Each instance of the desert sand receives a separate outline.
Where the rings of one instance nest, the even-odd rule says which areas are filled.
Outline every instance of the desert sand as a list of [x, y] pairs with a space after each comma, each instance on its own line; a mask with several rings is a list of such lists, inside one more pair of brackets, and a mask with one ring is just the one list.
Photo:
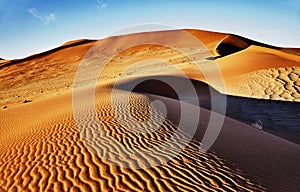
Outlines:
[[[78, 40], [66, 43], [56, 49], [17, 60], [0, 60], [0, 134], [0, 191], [300, 191], [300, 164], [299, 128], [300, 74], [300, 49], [281, 48], [263, 44], [236, 35], [188, 29], [184, 31], [201, 40], [204, 45], [200, 50], [193, 47], [193, 42], [178, 37], [183, 30], [141, 33], [107, 38], [99, 41], [107, 48], [98, 54], [116, 51], [115, 47], [122, 47], [144, 39], [162, 39], [167, 35], [170, 41], [175, 41], [188, 55], [183, 55], [173, 49], [159, 45], [146, 44], [126, 49], [109, 61], [98, 80], [95, 91], [95, 111], [103, 127], [98, 127], [95, 121], [88, 118], [94, 115], [89, 111], [82, 111], [87, 125], [86, 132], [79, 128], [73, 116], [74, 105], [72, 98], [75, 85], [74, 80], [79, 67], [90, 49], [97, 44], [97, 40]], [[118, 146], [149, 149], [169, 139], [177, 128], [181, 110], [180, 105], [189, 109], [189, 113], [193, 114], [200, 111], [196, 132], [189, 144], [171, 160], [158, 166], [140, 169], [135, 166], [158, 161], [156, 156], [144, 156], [128, 158], [128, 167], [120, 167], [111, 162], [110, 157], [117, 153]], [[131, 115], [141, 122], [146, 122], [144, 127], [130, 121], [127, 113], [118, 117], [126, 121], [127, 126], [139, 129], [150, 129], [157, 125], [152, 121], [147, 121], [149, 114], [148, 108], [151, 101], [158, 100], [164, 103], [168, 111], [166, 118], [160, 128], [147, 134], [142, 134], [130, 131], [117, 121], [111, 101], [112, 88], [118, 80], [119, 86], [113, 88], [118, 95], [114, 105], [121, 114], [126, 107], [126, 94], [130, 93], [130, 105]], [[180, 99], [171, 88], [154, 80], [138, 85], [134, 91], [126, 90], [129, 85], [144, 78], [165, 79], [184, 85], [184, 79], [177, 69], [181, 70], [191, 81], [197, 93], [196, 97], [189, 92], [182, 90], [184, 97]], [[212, 114], [225, 120], [215, 144], [205, 153], [199, 151], [206, 127]], [[227, 114], [211, 108], [212, 99], [227, 95]], [[219, 67], [225, 87], [221, 87], [218, 83], [212, 63]], [[189, 58], [194, 58], [201, 60], [201, 68], [213, 78], [208, 79]], [[264, 132], [250, 125], [257, 119], [263, 120]], [[105, 140], [97, 139], [104, 132], [106, 136], [115, 140], [117, 144], [112, 144]], [[168, 151], [161, 152], [162, 157], [181, 145], [168, 146]], [[96, 71], [99, 66], [93, 63], [87, 66], [87, 71]], [[92, 145], [97, 146], [103, 157], [99, 157], [94, 150], [89, 147]], [[133, 68], [128, 68], [131, 64], [147, 61]], [[160, 113], [154, 113], [154, 118], [160, 118]], [[185, 139], [187, 135], [179, 134], [179, 138]], [[159, 58], [159, 62], [150, 60]], [[86, 142], [85, 138], [89, 138], [90, 143]], [[172, 63], [167, 66], [163, 62]]]

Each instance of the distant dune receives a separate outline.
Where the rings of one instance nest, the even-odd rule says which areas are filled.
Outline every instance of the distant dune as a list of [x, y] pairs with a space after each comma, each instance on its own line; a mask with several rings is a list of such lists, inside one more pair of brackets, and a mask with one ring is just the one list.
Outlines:
[[[82, 131], [77, 127], [73, 116], [72, 93], [74, 86], [74, 78], [80, 64], [90, 49], [97, 44], [96, 40], [77, 40], [68, 42], [57, 48], [25, 58], [8, 61], [0, 59], [0, 70], [0, 191], [194, 191], [300, 191], [300, 148], [299, 144], [300, 108], [300, 48], [282, 48], [264, 44], [237, 35], [190, 29], [183, 30], [196, 37], [203, 43], [203, 47], [197, 48], [192, 46], [194, 42], [180, 37], [182, 30], [150, 32], [111, 37], [100, 40], [106, 46], [100, 56], [108, 51], [117, 52], [114, 47], [122, 47], [144, 39], [162, 39], [176, 42], [188, 55], [183, 55], [171, 48], [152, 44], [139, 45], [122, 51], [108, 62], [100, 77], [95, 90], [95, 109], [103, 127], [98, 127], [94, 120], [88, 119], [94, 115], [89, 111], [82, 111], [88, 126]], [[181, 115], [181, 106], [187, 108], [190, 115], [200, 111], [199, 123], [190, 143], [173, 159], [159, 166], [143, 169], [129, 169], [141, 165], [160, 160], [154, 155], [127, 158], [129, 168], [119, 167], [109, 162], [112, 154], [118, 154], [119, 146], [150, 149], [169, 139], [176, 132]], [[114, 107], [121, 113], [126, 109], [126, 101], [130, 103], [130, 113], [138, 122], [146, 122], [142, 125], [131, 121], [127, 113], [119, 116], [128, 126], [141, 130], [156, 127], [156, 122], [148, 121], [150, 102], [156, 100], [163, 102], [168, 111], [166, 119], [158, 129], [150, 133], [144, 134], [131, 131], [118, 122], [113, 110], [111, 94], [112, 88], [118, 80], [115, 92], [118, 96]], [[210, 150], [203, 154], [198, 150], [212, 114], [225, 120], [218, 138]], [[213, 78], [210, 82], [189, 58], [200, 58], [202, 69]], [[179, 69], [187, 76], [196, 91], [196, 96], [186, 87], [185, 78], [173, 68]], [[161, 80], [177, 83], [180, 87], [183, 96], [180, 100], [177, 92]], [[161, 157], [173, 152], [174, 148], [183, 146], [176, 143], [167, 147], [167, 151], [161, 151]], [[217, 108], [223, 105], [223, 100], [217, 100], [222, 96], [227, 98], [227, 114]], [[99, 67], [96, 62], [86, 66], [88, 71], [96, 71]], [[117, 143], [105, 139], [99, 141], [102, 131]], [[220, 70], [222, 77], [216, 76], [216, 71], [211, 67], [214, 62]], [[90, 145], [95, 145], [104, 157], [98, 157]], [[225, 90], [216, 83], [216, 79], [224, 79]], [[252, 126], [261, 121], [263, 131]], [[134, 68], [127, 68], [135, 63], [147, 62]], [[130, 86], [136, 82], [142, 82], [131, 91]], [[155, 111], [154, 118], [161, 118], [161, 114]], [[179, 134], [178, 138], [187, 139], [186, 134]], [[130, 101], [126, 100], [127, 92], [131, 92]], [[216, 108], [212, 108], [212, 102], [216, 102]], [[149, 61], [158, 58], [161, 62]], [[89, 143], [83, 138], [90, 138]], [[170, 63], [171, 67], [162, 62]]]
[[9, 62], [7, 60], [0, 58], [0, 65], [3, 63]]

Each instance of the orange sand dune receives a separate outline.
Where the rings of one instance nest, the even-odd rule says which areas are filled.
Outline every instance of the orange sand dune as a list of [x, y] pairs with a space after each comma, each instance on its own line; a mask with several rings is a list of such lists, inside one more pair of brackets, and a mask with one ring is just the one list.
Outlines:
[[5, 59], [0, 58], [0, 66], [7, 62], [10, 62], [7, 60], [3, 60]]
[[[221, 69], [226, 86], [226, 94], [256, 98], [293, 101], [300, 101], [300, 81], [299, 76], [300, 64], [299, 49], [295, 48], [281, 48], [264, 44], [242, 37], [235, 35], [216, 34], [215, 36], [211, 35], [207, 32], [201, 36], [203, 32], [198, 32], [198, 38], [204, 43], [215, 56], [216, 61]], [[204, 38], [207, 34], [209, 38]], [[211, 41], [204, 41], [208, 39]], [[198, 78], [195, 79], [203, 80]]]
[[[208, 50], [203, 46], [197, 47], [194, 40], [181, 37], [182, 30], [157, 32], [140, 33], [106, 38], [100, 41], [104, 46], [102, 50], [93, 49], [97, 42], [88, 40], [72, 41], [52, 50], [20, 59], [0, 63], [0, 122], [0, 191], [299, 191], [300, 175], [300, 148], [298, 144], [257, 129], [241, 122], [209, 110], [212, 101], [217, 100], [222, 93], [234, 95], [275, 100], [299, 101], [299, 73], [300, 58], [295, 50], [277, 48], [249, 40], [235, 35], [188, 29], [186, 31], [202, 41]], [[161, 45], [145, 44], [126, 49], [109, 60], [97, 82], [95, 90], [95, 115], [92, 110], [85, 110], [88, 103], [85, 90], [90, 90], [88, 85], [74, 83], [74, 78], [82, 60], [87, 53], [96, 57], [115, 52], [124, 47], [145, 40], [168, 42], [174, 42], [175, 49]], [[214, 115], [225, 120], [218, 138], [210, 150], [201, 154], [201, 142], [209, 120]], [[186, 129], [194, 122], [193, 115], [200, 111], [200, 115], [195, 135], [190, 135], [179, 131], [177, 137], [183, 140], [192, 139], [185, 148], [179, 143], [166, 143], [178, 129], [178, 124], [182, 114], [180, 106], [188, 110], [186, 116], [187, 120]], [[155, 121], [147, 121], [150, 115], [149, 106], [154, 99], [164, 103], [167, 110], [166, 118], [156, 130], [148, 132], [159, 123]], [[157, 155], [150, 153], [141, 155], [125, 154], [122, 148], [151, 149], [163, 143], [167, 147]], [[83, 94], [79, 109], [85, 126], [81, 127], [76, 122], [74, 106], [73, 88]], [[99, 61], [88, 58], [83, 80], [93, 80], [93, 72], [99, 69]], [[155, 80], [160, 77], [178, 85], [183, 96], [180, 100], [170, 87]], [[160, 162], [170, 154], [177, 153], [176, 148], [182, 148], [182, 152], [175, 155], [173, 159], [157, 166], [140, 169], [136, 167]], [[141, 84], [132, 91], [125, 88], [143, 78], [153, 79]], [[220, 86], [215, 65], [219, 67], [225, 86], [225, 90]], [[161, 119], [163, 115], [159, 108], [154, 108], [153, 119]], [[195, 96], [183, 81], [189, 79], [196, 91]], [[113, 163], [123, 159], [128, 167], [120, 167]], [[239, 105], [228, 98], [230, 108]], [[127, 128], [148, 131], [147, 133], [135, 132]], [[113, 104], [111, 95], [113, 91], [117, 95]], [[129, 101], [130, 113], [125, 113]], [[201, 71], [192, 60], [199, 62]], [[248, 108], [255, 111], [255, 105]], [[128, 92], [131, 98], [126, 101]], [[120, 124], [119, 119], [123, 120], [125, 124]], [[122, 114], [117, 116], [114, 110]], [[184, 50], [184, 55], [177, 50]], [[118, 86], [112, 89], [116, 82]], [[128, 68], [136, 63], [135, 67]], [[101, 122], [100, 126], [95, 119]]]
[[[44, 191], [53, 189], [61, 191], [78, 190], [124, 190], [178, 191], [195, 190], [201, 191], [217, 189], [226, 191], [230, 190], [241, 191], [262, 190], [263, 187], [250, 181], [242, 171], [234, 169], [232, 165], [212, 152], [201, 155], [198, 151], [199, 144], [196, 140], [190, 144], [182, 154], [162, 166], [146, 169], [135, 170], [120, 168], [108, 163], [103, 159], [98, 158], [93, 152], [83, 141], [72, 117], [71, 94], [64, 94], [13, 108], [1, 112], [1, 135], [1, 154], [0, 167], [1, 175], [0, 179], [2, 188], [6, 190], [33, 190], [40, 189]], [[121, 138], [121, 142], [127, 145], [137, 145], [148, 146], [147, 142], [137, 134], [130, 134], [124, 138], [124, 130], [112, 120], [104, 121], [107, 132], [116, 138]], [[113, 115], [105, 98], [100, 106], [105, 105], [109, 108], [98, 108], [99, 118], [104, 118], [108, 115]], [[140, 108], [147, 97], [136, 93], [136, 107]], [[155, 143], [157, 137], [162, 139], [167, 135], [158, 132], [150, 135]], [[17, 121], [9, 122], [5, 119], [17, 115], [21, 118]], [[171, 121], [167, 121], [165, 127], [171, 132], [174, 127]], [[102, 146], [104, 151], [108, 153], [112, 150], [108, 147]], [[137, 114], [140, 118], [142, 114]]]
[[300, 49], [298, 48], [279, 48], [279, 50], [281, 50], [285, 52], [300, 56]]
[[275, 99], [279, 100], [300, 101], [300, 91], [299, 87], [300, 83], [300, 79], [298, 79], [300, 70], [300, 57], [276, 50], [255, 46], [250, 46], [249, 48], [225, 57], [218, 59], [218, 62], [225, 79], [227, 86], [227, 93], [235, 95], [258, 98]]

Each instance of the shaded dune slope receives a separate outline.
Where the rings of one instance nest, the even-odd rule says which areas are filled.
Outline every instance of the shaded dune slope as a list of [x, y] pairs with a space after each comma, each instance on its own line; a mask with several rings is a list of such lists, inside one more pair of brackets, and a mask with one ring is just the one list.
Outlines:
[[[165, 83], [170, 81], [174, 82], [181, 87], [181, 91], [182, 95], [181, 100], [193, 104], [198, 104], [202, 107], [207, 109], [212, 110], [212, 101], [215, 107], [213, 110], [218, 113], [222, 113], [221, 106], [223, 106], [223, 102], [226, 102], [226, 115], [249, 125], [255, 124], [257, 121], [261, 121], [264, 130], [268, 132], [293, 142], [300, 144], [300, 123], [299, 119], [300, 115], [300, 103], [294, 102], [275, 101], [262, 99], [245, 98], [234, 96], [224, 95], [219, 92], [205, 83], [195, 80], [191, 80], [192, 83], [196, 91], [197, 95], [192, 95], [184, 83], [183, 78], [174, 76], [152, 76], [150, 81], [148, 77], [132, 79], [114, 87], [122, 90], [131, 91], [129, 88], [132, 84], [138, 84], [135, 82], [141, 82], [133, 90], [134, 92], [141, 93], [147, 93], [174, 99], [179, 100], [179, 96], [173, 88]], [[226, 100], [222, 99], [226, 96]]]
[[227, 35], [218, 45], [215, 50], [217, 54], [221, 57], [229, 55], [242, 50], [250, 46], [251, 45], [250, 42], [248, 42], [244, 40], [240, 37], [233, 35]]
[[[298, 191], [300, 178], [299, 176], [300, 168], [297, 164], [298, 159], [300, 158], [299, 154], [300, 146], [290, 142], [254, 128], [229, 118], [226, 118], [218, 138], [210, 150], [217, 153], [222, 157], [232, 162], [247, 175], [250, 180], [260, 184], [263, 187], [268, 191], [280, 191], [284, 190], [293, 191]], [[195, 135], [195, 140], [200, 141], [203, 137], [205, 129], [206, 131], [207, 123], [211, 116], [211, 112], [201, 108], [201, 116], [200, 116], [198, 129]], [[158, 96], [150, 96], [151, 99], [155, 100], [160, 99], [165, 102], [166, 105], [172, 106], [176, 106], [176, 101], [171, 101], [165, 98]], [[177, 119], [181, 115], [172, 113], [169, 119]], [[175, 111], [180, 111], [175, 107], [172, 112]], [[189, 110], [194, 111], [193, 106]]]

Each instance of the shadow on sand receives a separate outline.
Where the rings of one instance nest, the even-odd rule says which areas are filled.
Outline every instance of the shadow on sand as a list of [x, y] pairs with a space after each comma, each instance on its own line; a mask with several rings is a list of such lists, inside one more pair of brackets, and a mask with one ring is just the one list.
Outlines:
[[224, 104], [224, 100], [218, 98], [226, 96], [226, 116], [230, 117], [249, 125], [255, 125], [255, 123], [260, 122], [263, 130], [298, 144], [300, 144], [300, 103], [294, 102], [278, 101], [259, 99], [255, 99], [242, 97], [223, 95], [205, 83], [195, 80], [191, 80], [193, 86], [194, 86], [197, 93], [197, 97], [193, 96], [185, 84], [186, 80], [180, 77], [170, 76], [152, 76], [150, 80], [149, 77], [133, 79], [117, 85], [115, 88], [130, 91], [133, 91], [128, 88], [134, 84], [138, 84], [134, 87], [133, 92], [146, 93], [162, 96], [178, 100], [179, 96], [173, 88], [165, 82], [172, 82], [179, 87], [180, 93], [183, 97], [185, 102], [195, 104], [197, 99], [201, 107], [211, 110], [212, 108], [212, 101], [214, 101], [214, 111], [220, 113], [218, 106], [222, 107]]

